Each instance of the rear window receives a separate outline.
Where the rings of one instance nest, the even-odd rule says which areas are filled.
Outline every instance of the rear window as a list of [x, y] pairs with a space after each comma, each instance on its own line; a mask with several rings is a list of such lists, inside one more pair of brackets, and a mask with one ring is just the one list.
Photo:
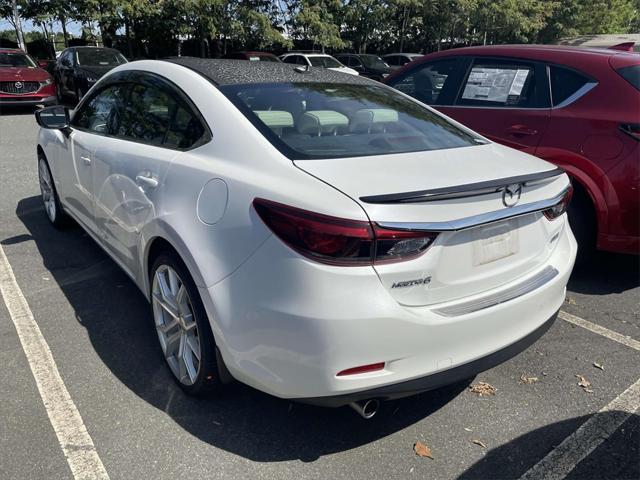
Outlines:
[[566, 68], [555, 66], [550, 66], [550, 80], [553, 106], [561, 106], [565, 103], [569, 103], [580, 95], [580, 91], [586, 86], [595, 84], [595, 82], [583, 75], [575, 71]]
[[640, 65], [632, 65], [630, 66], [624, 67], [617, 70], [618, 73], [628, 82], [632, 85], [638, 90], [640, 91]]
[[338, 68], [343, 66], [341, 63], [332, 57], [328, 56], [310, 56], [306, 58], [308, 58], [312, 66], [316, 67], [333, 68]]
[[372, 85], [309, 83], [279, 83], [224, 86], [220, 89], [282, 153], [292, 159], [337, 158], [435, 150], [462, 147], [485, 143], [481, 138], [456, 126], [437, 114], [387, 87]]

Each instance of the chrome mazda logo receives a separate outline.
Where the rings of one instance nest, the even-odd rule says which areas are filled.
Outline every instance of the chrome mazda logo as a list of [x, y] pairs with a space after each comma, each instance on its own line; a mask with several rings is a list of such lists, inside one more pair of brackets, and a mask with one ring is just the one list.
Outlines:
[[503, 204], [507, 207], [512, 207], [516, 205], [519, 201], [522, 193], [522, 184], [513, 184], [505, 187], [503, 191], [502, 198]]
[[15, 81], [15, 85], [14, 83], [16, 89], [22, 89], [23, 87], [23, 83], [19, 81], [17, 81], [16, 83]]

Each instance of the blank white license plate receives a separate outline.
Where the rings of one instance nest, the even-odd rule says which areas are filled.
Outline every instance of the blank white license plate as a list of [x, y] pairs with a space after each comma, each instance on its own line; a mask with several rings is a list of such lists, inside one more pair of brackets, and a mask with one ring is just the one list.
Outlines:
[[486, 264], [518, 253], [519, 249], [519, 241], [517, 225], [514, 220], [509, 221], [478, 228], [473, 230], [472, 234], [473, 242], [472, 246], [473, 250], [473, 265], [476, 266]]

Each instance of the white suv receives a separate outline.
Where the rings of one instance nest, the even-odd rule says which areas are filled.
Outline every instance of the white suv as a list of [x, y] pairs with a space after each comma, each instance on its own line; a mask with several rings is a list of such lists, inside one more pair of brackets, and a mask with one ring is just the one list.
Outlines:
[[295, 64], [305, 66], [321, 67], [336, 71], [356, 75], [360, 75], [357, 71], [344, 65], [335, 58], [327, 54], [305, 53], [294, 52], [282, 55], [279, 57], [284, 63]]

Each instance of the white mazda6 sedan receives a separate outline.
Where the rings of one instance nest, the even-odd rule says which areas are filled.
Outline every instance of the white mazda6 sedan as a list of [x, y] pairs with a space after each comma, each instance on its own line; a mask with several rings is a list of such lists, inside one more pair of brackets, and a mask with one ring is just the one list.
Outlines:
[[468, 378], [506, 360], [528, 347], [551, 326], [563, 302], [577, 247], [565, 214], [572, 190], [567, 174], [549, 163], [492, 142], [404, 94], [370, 80], [328, 70], [274, 63], [180, 58], [168, 61], [139, 61], [120, 66], [99, 80], [73, 112], [59, 105], [36, 112], [40, 127], [37, 149], [40, 187], [47, 216], [57, 228], [71, 216], [116, 261], [150, 301], [161, 350], [176, 380], [186, 392], [196, 394], [236, 379], [275, 396], [326, 406], [351, 405], [365, 417], [373, 416], [380, 401], [414, 394]]

